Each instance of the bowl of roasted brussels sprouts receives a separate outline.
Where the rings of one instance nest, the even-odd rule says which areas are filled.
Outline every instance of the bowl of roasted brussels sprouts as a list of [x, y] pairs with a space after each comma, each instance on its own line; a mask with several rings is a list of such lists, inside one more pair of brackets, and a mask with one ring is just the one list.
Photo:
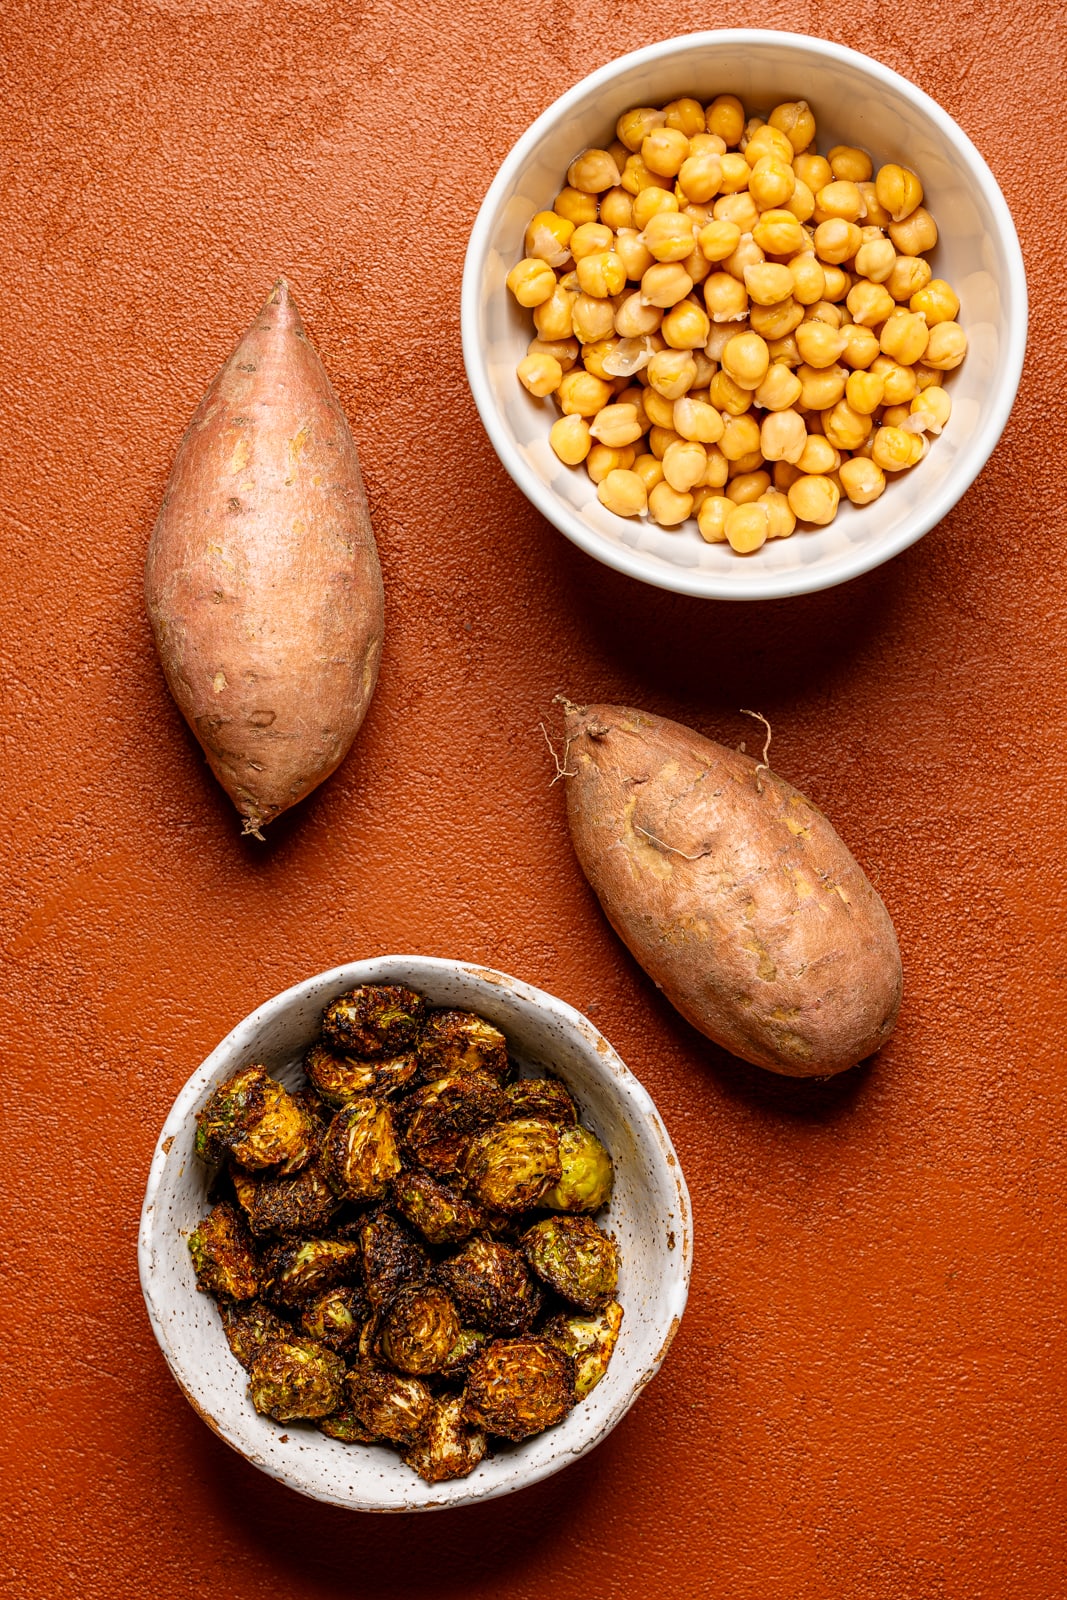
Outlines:
[[648, 1094], [591, 1022], [562, 1001], [497, 971], [455, 961], [398, 955], [354, 963], [315, 976], [268, 1001], [238, 1025], [186, 1082], [160, 1134], [146, 1191], [139, 1243], [141, 1281], [153, 1329], [178, 1385], [207, 1424], [253, 1464], [305, 1495], [356, 1510], [430, 1510], [493, 1498], [543, 1479], [596, 1446], [630, 1408], [667, 1353], [686, 1303], [691, 1255], [689, 1196], [669, 1138]]

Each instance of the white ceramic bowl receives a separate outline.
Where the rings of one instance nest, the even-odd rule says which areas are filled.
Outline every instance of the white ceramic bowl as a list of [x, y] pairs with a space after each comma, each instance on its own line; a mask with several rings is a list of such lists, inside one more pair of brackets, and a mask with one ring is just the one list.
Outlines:
[[[179, 1386], [202, 1419], [250, 1462], [304, 1495], [353, 1509], [387, 1511], [432, 1509], [486, 1500], [534, 1483], [588, 1452], [613, 1428], [659, 1369], [685, 1308], [692, 1257], [688, 1194], [673, 1147], [648, 1094], [592, 1024], [566, 1003], [497, 971], [449, 960], [397, 955], [359, 962], [316, 975], [268, 1001], [238, 1025], [191, 1076], [171, 1109], [154, 1155], [143, 1207], [139, 1243], [141, 1282], [154, 1332]], [[350, 1447], [305, 1425], [280, 1426], [255, 1412], [247, 1395], [247, 1375], [229, 1352], [213, 1300], [198, 1292], [185, 1237], [208, 1210], [205, 1170], [193, 1153], [194, 1116], [214, 1086], [251, 1060], [261, 1062], [290, 1085], [302, 1080], [303, 1051], [317, 1038], [321, 1012], [333, 998], [360, 983], [407, 984], [435, 1004], [475, 1010], [503, 1029], [522, 1067], [549, 1068], [573, 1090], [585, 1121], [612, 1151], [617, 1180], [610, 1207], [598, 1220], [617, 1237], [620, 1255], [619, 1297], [625, 1312], [620, 1338], [605, 1378], [560, 1426], [484, 1460], [469, 1478], [428, 1486], [385, 1447]]]
[[[462, 290], [462, 333], [467, 373], [482, 420], [507, 472], [546, 518], [583, 550], [608, 565], [655, 586], [698, 596], [752, 601], [828, 588], [876, 566], [906, 548], [947, 514], [981, 470], [1004, 428], [1019, 382], [1026, 340], [1027, 300], [1023, 263], [1011, 215], [991, 171], [963, 131], [929, 96], [879, 62], [840, 45], [797, 34], [741, 29], [683, 35], [628, 54], [585, 78], [547, 109], [513, 147], [488, 191], [470, 237]], [[529, 396], [514, 374], [534, 329], [505, 286], [505, 275], [523, 254], [523, 231], [533, 212], [551, 205], [577, 152], [613, 140], [616, 118], [627, 108], [691, 94], [706, 103], [720, 93], [736, 93], [750, 112], [803, 96], [816, 111], [818, 149], [824, 154], [836, 142], [868, 149], [877, 165], [897, 160], [917, 170], [941, 235], [930, 261], [958, 292], [970, 347], [966, 360], [947, 380], [954, 404], [950, 422], [920, 467], [900, 476], [873, 505], [860, 509], [845, 505], [831, 526], [770, 542], [752, 556], [739, 557], [726, 545], [705, 545], [692, 521], [679, 530], [664, 530], [648, 519], [622, 519], [604, 510], [585, 471], [563, 467], [547, 443], [555, 406]]]

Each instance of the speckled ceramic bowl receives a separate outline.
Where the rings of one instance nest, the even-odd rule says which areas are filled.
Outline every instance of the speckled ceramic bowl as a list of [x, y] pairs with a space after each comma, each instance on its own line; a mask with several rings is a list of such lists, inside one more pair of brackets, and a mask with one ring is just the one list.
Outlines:
[[[341, 966], [307, 980], [268, 1001], [238, 1025], [189, 1078], [167, 1117], [155, 1152], [146, 1191], [139, 1238], [140, 1278], [153, 1329], [178, 1385], [206, 1423], [253, 1464], [304, 1495], [359, 1510], [398, 1511], [433, 1509], [490, 1499], [543, 1479], [591, 1450], [615, 1426], [661, 1366], [686, 1304], [691, 1261], [691, 1229], [687, 1189], [668, 1135], [648, 1094], [593, 1025], [570, 1006], [505, 974], [459, 961], [395, 955]], [[316, 1039], [322, 1008], [357, 983], [406, 983], [433, 1004], [476, 1010], [502, 1028], [523, 1068], [552, 1070], [573, 1090], [584, 1118], [612, 1152], [617, 1176], [613, 1200], [600, 1221], [616, 1236], [620, 1253], [619, 1298], [626, 1311], [619, 1341], [606, 1377], [560, 1426], [484, 1460], [469, 1478], [429, 1486], [384, 1447], [347, 1446], [304, 1424], [278, 1425], [256, 1413], [247, 1396], [247, 1375], [229, 1352], [213, 1300], [198, 1292], [185, 1237], [208, 1210], [205, 1170], [193, 1153], [194, 1116], [213, 1087], [249, 1061], [260, 1061], [290, 1085], [300, 1081], [302, 1052]]]

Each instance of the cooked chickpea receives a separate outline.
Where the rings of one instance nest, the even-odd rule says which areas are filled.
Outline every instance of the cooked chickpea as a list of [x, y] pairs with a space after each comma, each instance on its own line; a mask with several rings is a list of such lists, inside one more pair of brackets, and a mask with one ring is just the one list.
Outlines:
[[742, 388], [724, 371], [720, 370], [713, 377], [709, 385], [709, 401], [715, 408], [729, 416], [742, 416], [751, 409], [753, 398], [752, 393]]
[[939, 371], [952, 370], [962, 362], [967, 350], [967, 336], [959, 323], [953, 320], [940, 321], [930, 330], [928, 342], [922, 358], [926, 366]]
[[681, 262], [691, 254], [695, 246], [696, 232], [692, 219], [679, 212], [661, 211], [650, 218], [638, 239], [656, 262]]
[[823, 474], [803, 474], [787, 490], [788, 504], [798, 520], [824, 526], [832, 522], [837, 513], [840, 495], [837, 485]]
[[884, 377], [884, 389], [883, 400], [886, 405], [900, 404], [911, 400], [918, 391], [918, 386], [915, 373], [912, 368], [901, 365], [891, 357], [883, 354], [878, 356], [871, 364], [869, 370]]
[[739, 321], [744, 319], [748, 311], [748, 295], [744, 284], [724, 270], [709, 275], [702, 286], [705, 303], [712, 321], [718, 323]]
[[879, 497], [885, 489], [886, 481], [883, 471], [874, 461], [861, 456], [854, 456], [841, 463], [838, 473], [844, 492], [851, 503], [858, 506], [869, 504]]
[[861, 278], [850, 289], [846, 298], [846, 304], [854, 324], [861, 326], [875, 326], [885, 321], [895, 309], [895, 302], [883, 285], [867, 281]]
[[574, 334], [583, 345], [607, 339], [615, 332], [615, 307], [609, 299], [598, 299], [582, 292], [577, 297], [572, 307], [572, 326]]
[[651, 172], [664, 177], [676, 177], [689, 154], [688, 138], [679, 130], [668, 125], [651, 131], [643, 140], [640, 152], [646, 166]]
[[672, 488], [681, 493], [687, 492], [703, 481], [707, 466], [707, 457], [703, 445], [698, 442], [679, 438], [668, 446], [663, 455], [662, 462], [665, 480]]
[[612, 398], [613, 391], [610, 383], [583, 369], [576, 369], [564, 375], [557, 391], [561, 409], [564, 415], [575, 414], [582, 417], [591, 417], [606, 406]]
[[702, 349], [710, 330], [710, 321], [704, 309], [693, 299], [686, 299], [669, 309], [664, 315], [660, 331], [668, 346], [675, 349]]
[[615, 330], [622, 338], [634, 338], [656, 334], [662, 321], [662, 310], [658, 307], [644, 304], [640, 291], [635, 291], [619, 301], [614, 311]]
[[779, 489], [772, 487], [760, 496], [759, 503], [766, 508], [768, 516], [768, 539], [787, 538], [794, 532], [796, 525], [796, 517], [789, 504], [787, 495]]
[[634, 470], [615, 468], [608, 472], [599, 482], [597, 488], [598, 498], [608, 511], [620, 516], [630, 517], [643, 515], [647, 510], [647, 489], [642, 477]]
[[812, 219], [815, 208], [815, 197], [812, 191], [802, 180], [798, 178], [792, 195], [786, 204], [785, 209], [802, 225], [807, 223]]
[[738, 462], [760, 450], [760, 423], [750, 412], [739, 415], [731, 415], [726, 419], [723, 433], [718, 443], [718, 448], [729, 462]]
[[776, 462], [773, 467], [772, 476], [774, 491], [786, 494], [793, 483], [797, 482], [803, 474], [796, 465], [785, 462]]
[[590, 433], [598, 442], [613, 448], [620, 448], [636, 442], [642, 435], [644, 430], [635, 405], [617, 402], [608, 405], [597, 412], [590, 426]]
[[710, 403], [686, 396], [673, 401], [673, 425], [675, 430], [683, 439], [696, 441], [702, 444], [717, 443], [723, 435], [724, 425], [721, 414]]
[[745, 268], [764, 263], [763, 253], [749, 233], [743, 233], [735, 251], [721, 263], [722, 269], [743, 283]]
[[872, 330], [850, 322], [841, 329], [846, 335], [847, 341], [840, 358], [843, 363], [855, 369], [866, 369], [879, 356], [880, 348], [877, 335]]
[[612, 188], [601, 195], [599, 205], [599, 217], [601, 222], [612, 230], [633, 227], [633, 208], [634, 198], [620, 185]]
[[910, 366], [924, 357], [930, 337], [930, 331], [927, 327], [925, 317], [921, 312], [913, 313], [901, 308], [893, 311], [883, 324], [879, 340], [882, 351], [903, 366]]
[[757, 405], [772, 413], [780, 412], [791, 408], [800, 398], [803, 386], [801, 380], [784, 364], [776, 361], [771, 364], [764, 379], [752, 397]]
[[928, 262], [920, 257], [910, 256], [898, 256], [888, 278], [885, 281], [885, 286], [897, 303], [907, 302], [916, 293], [922, 290], [932, 280], [932, 270]]
[[543, 259], [527, 257], [514, 266], [505, 279], [507, 286], [518, 303], [525, 308], [531, 308], [542, 304], [550, 298], [556, 289], [556, 273]]
[[692, 510], [693, 498], [690, 493], [676, 491], [667, 481], [661, 481], [655, 485], [648, 495], [648, 511], [657, 524], [666, 527], [678, 526], [688, 518]]
[[631, 447], [612, 447], [596, 442], [592, 446], [584, 463], [588, 475], [595, 484], [599, 484], [610, 472], [617, 470], [627, 470], [631, 468], [637, 452]]
[[823, 263], [824, 269], [824, 288], [823, 299], [829, 302], [837, 302], [845, 299], [852, 284], [852, 279], [849, 273], [836, 264]]
[[666, 114], [662, 109], [650, 107], [638, 107], [625, 112], [618, 120], [616, 126], [616, 134], [619, 141], [631, 152], [639, 151], [644, 138], [655, 129], [666, 126]]
[[862, 243], [856, 254], [854, 263], [857, 272], [872, 284], [884, 284], [891, 274], [897, 258], [895, 248], [887, 238], [879, 237]]
[[615, 337], [583, 344], [582, 351], [582, 359], [585, 370], [597, 377], [613, 385], [620, 375], [616, 372], [614, 364], [621, 342]]
[[768, 509], [757, 501], [733, 506], [725, 519], [724, 528], [727, 540], [736, 552], [744, 554], [755, 552], [767, 541], [769, 526]]
[[747, 504], [759, 500], [771, 487], [771, 476], [754, 458], [758, 455], [754, 451], [752, 461], [745, 463], [747, 470], [733, 473], [725, 489], [725, 495], [735, 504]]
[[[909, 404], [901, 403], [896, 405], [883, 405], [879, 419], [882, 426], [889, 428], [901, 428], [909, 421], [912, 415]], [[914, 432], [917, 430], [914, 425], [906, 431]]]
[[836, 363], [826, 368], [816, 368], [803, 363], [796, 371], [801, 383], [800, 405], [811, 411], [822, 411], [834, 405], [844, 395], [847, 378], [847, 373], [844, 367]]
[[705, 113], [702, 104], [691, 97], [681, 97], [668, 103], [664, 108], [667, 126], [681, 131], [687, 139], [705, 130]]
[[541, 340], [552, 341], [571, 339], [573, 331], [572, 309], [577, 296], [557, 285], [549, 299], [533, 308], [533, 321]]
[[796, 177], [789, 162], [773, 155], [768, 155], [760, 158], [753, 167], [749, 183], [749, 193], [760, 211], [784, 207], [793, 194], [796, 184]]
[[747, 190], [751, 168], [743, 155], [731, 151], [721, 158], [721, 178], [720, 193], [725, 196], [742, 192]]
[[596, 222], [598, 213], [598, 203], [595, 195], [582, 192], [567, 185], [557, 196], [554, 202], [554, 209], [560, 217], [570, 221], [575, 227], [584, 223]]
[[641, 192], [650, 187], [670, 190], [672, 181], [650, 171], [639, 152], [629, 156], [624, 165], [620, 178], [621, 187], [628, 193], [636, 197]]
[[862, 244], [860, 230], [854, 221], [835, 216], [822, 221], [816, 227], [813, 240], [816, 253], [825, 264], [838, 265], [854, 256]]
[[625, 267], [616, 252], [606, 250], [585, 256], [578, 260], [576, 269], [582, 292], [595, 298], [607, 299], [622, 292], [627, 282]]
[[643, 390], [645, 412], [651, 427], [674, 429], [674, 400], [663, 395], [650, 385]]
[[825, 368], [834, 365], [847, 344], [847, 336], [839, 329], [831, 326], [825, 321], [817, 319], [804, 320], [796, 329], [794, 336], [803, 361], [808, 367]]
[[884, 379], [881, 375], [863, 371], [852, 371], [846, 381], [845, 390], [845, 398], [853, 411], [868, 416], [872, 415], [882, 402], [885, 384]]
[[699, 531], [704, 540], [709, 543], [726, 543], [725, 522], [734, 508], [734, 503], [731, 499], [712, 490], [705, 494], [699, 507], [697, 518]]
[[696, 363], [688, 349], [668, 349], [658, 352], [652, 357], [646, 369], [650, 388], [671, 403], [685, 395], [693, 385], [696, 377]]
[[806, 236], [800, 222], [785, 208], [770, 208], [762, 212], [752, 231], [755, 242], [768, 255], [791, 257], [804, 251], [807, 244]]
[[568, 414], [558, 418], [550, 430], [549, 439], [551, 447], [559, 459], [569, 466], [578, 465], [587, 458], [593, 443], [588, 423], [579, 415]]
[[791, 166], [795, 153], [791, 144], [786, 135], [769, 123], [758, 123], [747, 141], [742, 140], [742, 149], [748, 164], [753, 170], [762, 159], [769, 156]]
[[712, 208], [713, 218], [717, 220], [733, 222], [738, 228], [742, 237], [751, 234], [759, 215], [755, 202], [746, 191], [739, 193], [723, 195], [716, 199]]
[[946, 390], [939, 386], [927, 386], [910, 402], [910, 409], [913, 414], [920, 414], [933, 420], [924, 426], [924, 430], [939, 434], [951, 416], [951, 399]]
[[706, 447], [708, 462], [703, 485], [715, 489], [720, 489], [726, 484], [730, 475], [731, 464], [723, 454], [719, 445], [710, 445]]
[[800, 306], [808, 306], [819, 302], [823, 297], [825, 286], [825, 270], [813, 252], [804, 251], [792, 258], [788, 264], [793, 281], [793, 297]]
[[666, 263], [656, 263], [645, 271], [641, 279], [641, 296], [644, 304], [657, 306], [664, 309], [669, 308], [684, 300], [693, 288], [693, 281], [678, 262]]
[[888, 214], [892, 223], [898, 223], [910, 216], [921, 203], [923, 198], [922, 185], [916, 174], [896, 163], [890, 163], [880, 168], [874, 180], [876, 195], [879, 203]]
[[795, 155], [805, 151], [814, 139], [816, 131], [815, 118], [806, 100], [779, 103], [769, 114], [768, 121], [771, 126], [786, 136]]
[[925, 287], [913, 293], [909, 301], [909, 309], [914, 312], [920, 312], [925, 315], [928, 326], [932, 327], [940, 323], [956, 319], [960, 308], [959, 299], [948, 283], [941, 279], [932, 279]]
[[712, 265], [697, 247], [690, 255], [685, 258], [681, 264], [693, 282], [695, 286], [699, 286], [709, 276], [712, 269]]
[[787, 265], [758, 261], [744, 267], [742, 276], [751, 302], [762, 307], [772, 306], [792, 296], [793, 286], [793, 274]]
[[899, 471], [915, 465], [921, 458], [925, 448], [921, 435], [895, 426], [883, 426], [878, 429], [874, 436], [871, 460], [885, 471]]
[[722, 183], [722, 161], [718, 154], [703, 151], [696, 154], [690, 154], [683, 163], [678, 174], [678, 182], [688, 201], [705, 205], [719, 193]]
[[845, 180], [858, 184], [871, 178], [873, 171], [873, 164], [869, 155], [860, 148], [846, 145], [839, 145], [831, 148], [827, 158], [835, 180]]
[[554, 268], [562, 266], [569, 258], [569, 242], [574, 230], [574, 223], [553, 211], [543, 211], [535, 214], [527, 226], [524, 241], [526, 256], [542, 260]]
[[796, 463], [804, 451], [807, 439], [807, 429], [803, 418], [794, 410], [787, 409], [777, 412], [772, 412], [763, 419], [760, 431], [760, 448], [765, 460], [772, 462], [782, 460]]
[[751, 332], [738, 333], [726, 344], [721, 357], [722, 368], [740, 388], [751, 391], [756, 389], [766, 375], [770, 362], [767, 344], [759, 334]]
[[833, 181], [833, 173], [827, 158], [812, 152], [798, 152], [792, 161], [793, 169], [798, 181], [804, 182], [814, 194]]
[[822, 415], [825, 437], [833, 447], [840, 451], [847, 452], [858, 448], [870, 434], [873, 425], [869, 414], [855, 410], [844, 397]]
[[619, 184], [620, 173], [614, 157], [603, 149], [592, 148], [586, 150], [572, 162], [567, 172], [567, 183], [569, 187], [583, 194], [596, 195]]
[[563, 377], [563, 370], [559, 362], [549, 355], [528, 355], [519, 362], [517, 372], [520, 381], [529, 392], [537, 397], [542, 398], [557, 390]]
[[724, 219], [714, 219], [699, 231], [697, 238], [698, 247], [709, 263], [722, 261], [732, 254], [740, 243], [741, 231], [736, 224]]
[[751, 328], [768, 342], [782, 338], [792, 333], [804, 319], [804, 308], [791, 296], [771, 306], [751, 306], [749, 320]]
[[801, 365], [801, 357], [796, 343], [795, 330], [788, 335], [784, 337], [768, 341], [768, 348], [772, 363], [781, 364], [792, 370]]
[[737, 146], [743, 134], [746, 120], [745, 110], [740, 100], [734, 95], [720, 95], [707, 106], [705, 112], [705, 125], [708, 132], [720, 136], [728, 148]]
[[558, 362], [563, 372], [569, 371], [575, 364], [579, 353], [579, 345], [576, 339], [571, 339], [548, 342], [535, 337], [527, 346], [527, 355], [549, 355]]
[[840, 464], [841, 459], [840, 452], [820, 433], [809, 433], [802, 451], [795, 464], [802, 474], [822, 475], [835, 471]]
[[938, 233], [936, 223], [930, 213], [920, 204], [902, 221], [890, 223], [888, 231], [890, 238], [899, 253], [909, 255], [920, 255], [933, 250], [937, 243]]
[[649, 452], [636, 457], [632, 469], [641, 479], [645, 486], [647, 494], [658, 483], [663, 481], [663, 470], [661, 461]]
[[815, 193], [814, 220], [819, 226], [834, 218], [855, 224], [866, 213], [862, 195], [856, 183], [845, 180], [834, 180]]

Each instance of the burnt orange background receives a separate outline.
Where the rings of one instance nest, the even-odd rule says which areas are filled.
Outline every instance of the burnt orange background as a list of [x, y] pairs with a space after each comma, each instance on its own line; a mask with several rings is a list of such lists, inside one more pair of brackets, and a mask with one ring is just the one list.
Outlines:
[[[469, 0], [156, 0], [156, 4], [8, 2], [4, 114], [0, 651], [4, 690], [4, 1335], [3, 1592], [44, 1597], [625, 1597], [649, 1590], [728, 1600], [1060, 1600], [1067, 1591], [1064, 1471], [1065, 921], [1063, 467], [1062, 28], [1042, 5], [755, 4], [726, 16], [691, 2], [599, 6], [514, 0], [492, 15]], [[653, 592], [595, 565], [541, 521], [508, 481], [483, 435], [461, 368], [457, 298], [466, 234], [495, 168], [521, 130], [564, 88], [623, 49], [718, 20], [807, 30], [866, 50], [932, 92], [975, 140], [1001, 182], [1020, 229], [1034, 299], [1030, 352], [1019, 401], [997, 454], [954, 515], [889, 567], [820, 597], [733, 608]], [[696, 1259], [689, 1313], [662, 1375], [595, 1455], [522, 1495], [467, 1512], [393, 1519], [328, 1510], [278, 1487], [220, 1444], [183, 1401], [155, 1347], [137, 1285], [134, 1236], [156, 1131], [184, 1078], [228, 1029], [266, 995], [333, 963], [392, 950], [476, 958], [550, 989], [591, 1014], [651, 1089], [680, 1151], [695, 1205]], [[166, 693], [141, 607], [142, 556], [174, 450], [199, 396], [280, 271], [286, 272], [358, 436], [385, 576], [388, 636], [379, 690], [356, 749], [335, 778], [259, 846], [247, 842]], [[828, 812], [883, 892], [900, 932], [908, 985], [899, 1032], [875, 1064], [824, 1086], [783, 1082], [727, 1058], [677, 1019], [610, 932], [574, 863], [540, 725], [556, 692], [643, 704], [733, 743], [754, 735], [739, 706], [759, 707], [774, 723], [773, 764]]]

